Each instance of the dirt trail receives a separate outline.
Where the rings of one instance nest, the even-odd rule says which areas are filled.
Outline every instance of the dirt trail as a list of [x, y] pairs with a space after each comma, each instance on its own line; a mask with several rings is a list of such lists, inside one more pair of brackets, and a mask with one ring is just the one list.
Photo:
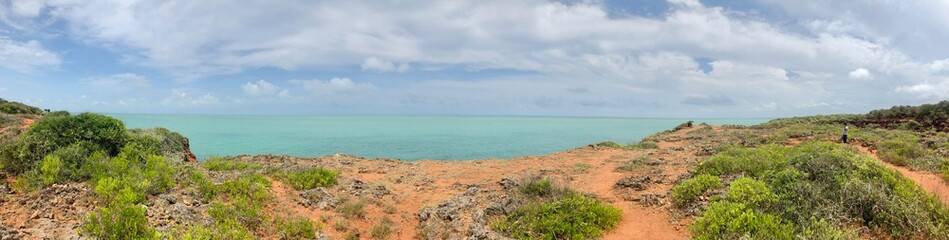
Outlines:
[[886, 166], [899, 172], [914, 182], [926, 191], [936, 195], [941, 201], [947, 205], [949, 205], [949, 184], [936, 174], [922, 171], [914, 171], [909, 168], [895, 165], [882, 160], [878, 157], [877, 153], [866, 147], [858, 145], [852, 145], [861, 152], [871, 156]]

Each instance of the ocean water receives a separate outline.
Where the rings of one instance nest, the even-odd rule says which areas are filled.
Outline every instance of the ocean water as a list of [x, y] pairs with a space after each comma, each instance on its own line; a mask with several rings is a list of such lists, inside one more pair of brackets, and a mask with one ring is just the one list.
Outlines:
[[[585, 118], [573, 117], [509, 117], [457, 116], [264, 116], [208, 115], [134, 114], [107, 114], [125, 121], [128, 128], [141, 128], [162, 127], [179, 132], [190, 139], [192, 150], [200, 160], [212, 156], [247, 154], [271, 154], [300, 156], [304, 157], [343, 153], [366, 157], [383, 157], [407, 160], [429, 159], [448, 160], [461, 160], [511, 157], [549, 154], [603, 141], [613, 141], [621, 143], [637, 142], [647, 135], [672, 128], [688, 119]], [[761, 123], [768, 119], [691, 119], [697, 123], [750, 125]]]

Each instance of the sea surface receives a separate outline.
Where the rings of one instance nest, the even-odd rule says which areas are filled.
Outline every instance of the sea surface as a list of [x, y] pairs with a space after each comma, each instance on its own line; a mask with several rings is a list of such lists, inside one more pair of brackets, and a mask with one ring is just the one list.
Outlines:
[[432, 159], [443, 160], [461, 160], [512, 157], [549, 154], [603, 141], [613, 141], [621, 143], [634, 143], [651, 134], [673, 128], [677, 125], [688, 120], [718, 125], [724, 124], [751, 125], [764, 122], [769, 119], [647, 119], [625, 118], [549, 117], [444, 116], [260, 116], [224, 115], [132, 114], [107, 114], [125, 121], [128, 128], [141, 128], [164, 127], [182, 134], [190, 139], [191, 149], [199, 159], [216, 156], [247, 154], [271, 154], [307, 157], [343, 153], [366, 157], [382, 157], [406, 160]]

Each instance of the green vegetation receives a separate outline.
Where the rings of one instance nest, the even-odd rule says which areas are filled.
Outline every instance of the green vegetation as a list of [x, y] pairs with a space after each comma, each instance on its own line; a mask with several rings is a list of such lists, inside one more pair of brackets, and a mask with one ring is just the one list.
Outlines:
[[106, 201], [107, 206], [99, 208], [88, 216], [84, 222], [82, 228], [83, 233], [92, 236], [105, 239], [134, 238], [157, 238], [157, 234], [147, 223], [144, 206], [139, 205], [145, 202], [146, 198], [145, 194], [158, 194], [166, 191], [175, 183], [171, 176], [175, 171], [163, 157], [142, 152], [139, 146], [133, 144], [125, 147], [117, 156], [112, 158], [106, 157], [104, 152], [95, 153], [86, 161], [87, 165], [83, 166], [91, 178], [90, 182], [94, 183], [94, 189], [98, 196]]
[[318, 187], [327, 187], [335, 185], [337, 180], [336, 178], [341, 172], [320, 168], [311, 168], [307, 169], [294, 171], [290, 171], [276, 174], [276, 176], [284, 181], [298, 190], [306, 190]]
[[519, 207], [516, 211], [505, 218], [503, 218], [492, 224], [492, 228], [511, 237], [521, 239], [586, 239], [599, 237], [607, 230], [615, 228], [619, 221], [622, 213], [619, 209], [591, 198], [569, 190], [561, 198], [548, 202], [535, 202]]
[[319, 225], [313, 223], [310, 219], [303, 217], [296, 217], [288, 219], [280, 219], [276, 222], [280, 233], [281, 239], [314, 239], [316, 236], [316, 232], [319, 227]]
[[17, 174], [33, 169], [35, 163], [41, 160], [47, 155], [61, 148], [65, 148], [77, 144], [85, 148], [83, 152], [93, 152], [101, 149], [111, 156], [117, 154], [127, 141], [128, 137], [123, 123], [116, 119], [101, 115], [89, 113], [84, 113], [79, 115], [58, 117], [44, 117], [32, 125], [26, 132], [22, 134], [13, 146], [4, 148], [5, 153], [0, 154], [0, 162], [4, 163], [7, 171]]
[[678, 202], [691, 201], [694, 192], [704, 192], [708, 185], [721, 185], [719, 178], [727, 179], [738, 178], [728, 184], [722, 196], [712, 198], [712, 203], [690, 227], [696, 239], [723, 239], [746, 238], [793, 239], [803, 237], [834, 238], [854, 238], [847, 228], [857, 223], [898, 238], [946, 238], [949, 234], [949, 209], [932, 195], [925, 192], [908, 179], [848, 147], [830, 142], [807, 142], [794, 147], [783, 147], [771, 145], [754, 148], [734, 148], [718, 154], [700, 164], [696, 169], [697, 176], [673, 188], [673, 198]]
[[521, 181], [521, 185], [514, 197], [521, 199], [516, 202], [525, 202], [516, 208], [514, 212], [496, 221], [491, 225], [493, 229], [507, 236], [520, 239], [586, 239], [600, 237], [605, 231], [615, 228], [620, 218], [621, 210], [594, 198], [586, 196], [569, 189], [558, 186], [549, 179], [536, 176], [526, 176]]
[[534, 177], [525, 178], [520, 188], [520, 192], [528, 196], [539, 197], [547, 197], [553, 195], [561, 190], [555, 188], [550, 180], [546, 178]]
[[365, 211], [364, 209], [367, 203], [364, 199], [354, 200], [344, 199], [340, 205], [336, 208], [336, 212], [342, 214], [345, 218], [352, 219], [361, 219], [365, 217]]
[[391, 219], [387, 217], [383, 217], [378, 224], [374, 225], [370, 230], [370, 237], [374, 239], [385, 239], [394, 232], [394, 223]]
[[159, 155], [163, 156], [170, 160], [178, 162], [182, 162], [187, 160], [187, 158], [185, 146], [188, 140], [180, 134], [164, 128], [151, 128], [149, 129], [132, 129], [128, 130], [128, 141], [131, 143], [137, 143], [150, 152], [154, 152]]
[[657, 149], [658, 147], [657, 143], [652, 141], [644, 141], [646, 140], [633, 144], [629, 144], [625, 145], [621, 144], [611, 141], [602, 142], [594, 144], [595, 146], [611, 148], [620, 149], [638, 150], [649, 149]]
[[702, 174], [688, 180], [674, 187], [671, 191], [671, 196], [676, 204], [680, 205], [680, 206], [693, 201], [703, 194], [707, 191], [713, 189], [720, 188], [722, 185], [720, 178], [716, 176], [706, 174]]
[[211, 171], [235, 171], [233, 170], [241, 171], [256, 170], [264, 168], [261, 164], [253, 162], [241, 161], [235, 160], [231, 158], [221, 157], [210, 157], [203, 162], [203, 166], [207, 169]]
[[622, 164], [615, 168], [615, 171], [624, 172], [632, 172], [640, 170], [644, 168], [649, 161], [649, 158], [645, 156], [641, 156], [641, 157], [636, 158], [623, 162]]
[[0, 113], [11, 114], [27, 114], [38, 115], [43, 113], [42, 109], [17, 102], [4, 100], [5, 99], [0, 98]]

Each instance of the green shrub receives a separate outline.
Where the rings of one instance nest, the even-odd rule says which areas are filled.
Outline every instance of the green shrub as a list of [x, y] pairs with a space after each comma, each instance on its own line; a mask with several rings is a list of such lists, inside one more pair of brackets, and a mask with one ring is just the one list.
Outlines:
[[619, 166], [615, 168], [615, 171], [626, 172], [631, 172], [643, 169], [646, 165], [649, 160], [649, 158], [645, 156], [640, 156], [642, 157], [635, 158], [624, 162]]
[[236, 170], [240, 171], [253, 170], [261, 169], [263, 167], [260, 163], [241, 161], [237, 161], [230, 158], [220, 157], [210, 157], [203, 162], [203, 166], [207, 169], [211, 171], [231, 171]]
[[741, 203], [760, 208], [766, 208], [777, 201], [777, 197], [765, 183], [760, 181], [745, 177], [742, 177], [732, 182], [729, 187], [728, 191], [725, 195], [725, 199], [732, 202]]
[[707, 191], [713, 189], [721, 188], [722, 186], [721, 179], [716, 176], [705, 174], [701, 174], [690, 179], [672, 188], [671, 195], [675, 203], [681, 206], [693, 201]]
[[214, 187], [215, 195], [224, 195], [231, 197], [243, 196], [256, 203], [260, 203], [270, 198], [269, 190], [271, 186], [271, 182], [262, 175], [254, 173], [245, 175], [237, 179], [226, 181]]
[[587, 239], [600, 237], [606, 231], [615, 228], [619, 222], [622, 211], [617, 208], [574, 192], [568, 192], [562, 198], [549, 202], [530, 203], [517, 209], [510, 215], [492, 224], [492, 228], [510, 237], [521, 239]]
[[81, 230], [83, 234], [102, 239], [159, 239], [156, 231], [149, 226], [145, 214], [146, 209], [139, 205], [115, 203], [111, 204], [107, 207], [100, 207], [89, 215], [84, 222]]
[[370, 233], [370, 237], [374, 239], [385, 239], [394, 232], [394, 223], [391, 219], [387, 217], [383, 217], [378, 224], [371, 227]]
[[[771, 235], [776, 239], [792, 237], [850, 238], [854, 236], [836, 228], [858, 223], [880, 232], [884, 232], [895, 238], [943, 238], [949, 234], [949, 209], [934, 196], [926, 192], [897, 172], [879, 164], [877, 160], [861, 154], [851, 147], [831, 142], [807, 142], [788, 148], [761, 147], [726, 151], [706, 161], [719, 161], [714, 166], [727, 166], [720, 168], [706, 168], [705, 171], [729, 175], [737, 172], [758, 174], [757, 180], [750, 178], [740, 178], [732, 182], [725, 196], [716, 200], [690, 228], [696, 238], [754, 238]], [[743, 163], [748, 156], [762, 156], [754, 159], [766, 163], [752, 168], [745, 166], [732, 167], [727, 164]], [[676, 199], [676, 191], [686, 183], [673, 188], [673, 198]]]
[[335, 185], [338, 179], [336, 179], [340, 172], [321, 168], [312, 168], [303, 170], [285, 172], [277, 176], [279, 177], [298, 190], [306, 190], [318, 187], [326, 187]]
[[43, 184], [48, 185], [57, 182], [60, 178], [60, 170], [63, 164], [60, 158], [56, 156], [48, 156], [43, 159], [40, 166], [40, 170]]
[[27, 105], [22, 103], [4, 100], [5, 99], [0, 98], [0, 113], [11, 114], [29, 114], [38, 115], [43, 113], [43, 110], [37, 107]]
[[80, 181], [88, 179], [90, 175], [81, 171], [83, 166], [85, 166], [88, 159], [91, 155], [99, 150], [95, 144], [87, 141], [84, 141], [61, 148], [54, 151], [46, 157], [54, 156], [60, 158], [62, 162], [61, 179], [65, 181]]
[[788, 150], [778, 145], [767, 145], [757, 149], [741, 148], [731, 148], [724, 151], [699, 164], [695, 171], [700, 174], [707, 174], [719, 176], [730, 175], [745, 175], [755, 177], [759, 177], [765, 175], [768, 170], [781, 169], [788, 165], [784, 156]]
[[207, 228], [203, 225], [191, 225], [184, 229], [177, 229], [174, 233], [179, 239], [190, 240], [204, 240], [221, 239], [246, 240], [257, 239], [250, 231], [235, 220], [231, 219], [213, 222]]
[[658, 149], [658, 145], [656, 142], [646, 141], [641, 141], [641, 142], [634, 144], [629, 145], [628, 148], [631, 149], [638, 149], [642, 150], [649, 149]]
[[696, 219], [689, 228], [693, 235], [693, 239], [795, 239], [794, 226], [790, 224], [785, 223], [779, 218], [773, 215], [756, 211], [741, 203], [725, 202], [714, 202], [703, 212], [702, 216]]
[[264, 216], [261, 212], [262, 206], [255, 203], [246, 197], [240, 196], [232, 198], [230, 204], [220, 201], [216, 201], [212, 203], [212, 207], [208, 210], [208, 214], [212, 217], [219, 223], [224, 223], [228, 221], [236, 221], [240, 223], [244, 226], [250, 229], [257, 229], [264, 220]]
[[309, 219], [304, 217], [297, 217], [289, 219], [280, 219], [276, 222], [282, 239], [314, 239], [316, 236], [316, 230], [317, 226]]
[[164, 128], [152, 128], [148, 129], [128, 129], [128, 138], [130, 143], [136, 143], [141, 145], [146, 151], [163, 156], [170, 161], [175, 162], [182, 162], [187, 160], [187, 153], [185, 147], [186, 138], [180, 134]]
[[918, 138], [914, 136], [910, 137], [896, 138], [883, 141], [877, 145], [879, 151], [878, 154], [881, 159], [899, 166], [918, 166], [918, 160], [919, 160], [927, 155], [927, 151], [918, 142]]
[[346, 218], [351, 219], [360, 219], [365, 217], [365, 211], [364, 209], [367, 203], [364, 199], [357, 200], [351, 200], [345, 201], [336, 208], [336, 211], [342, 215]]
[[117, 119], [93, 113], [84, 113], [79, 115], [62, 117], [45, 117], [36, 122], [24, 133], [20, 137], [14, 147], [5, 150], [14, 151], [10, 154], [0, 154], [0, 156], [10, 156], [0, 160], [7, 166], [7, 170], [16, 173], [21, 173], [33, 168], [34, 163], [58, 149], [82, 142], [87, 141], [110, 154], [117, 154], [127, 141], [126, 131], [123, 123]]
[[152, 155], [147, 157], [144, 169], [143, 177], [151, 183], [148, 189], [148, 193], [152, 194], [156, 194], [165, 192], [175, 185], [175, 181], [172, 177], [176, 171], [172, 165], [164, 157]]
[[520, 192], [528, 196], [541, 197], [547, 197], [552, 195], [556, 193], [557, 189], [553, 185], [550, 179], [533, 176], [524, 179], [520, 187]]

